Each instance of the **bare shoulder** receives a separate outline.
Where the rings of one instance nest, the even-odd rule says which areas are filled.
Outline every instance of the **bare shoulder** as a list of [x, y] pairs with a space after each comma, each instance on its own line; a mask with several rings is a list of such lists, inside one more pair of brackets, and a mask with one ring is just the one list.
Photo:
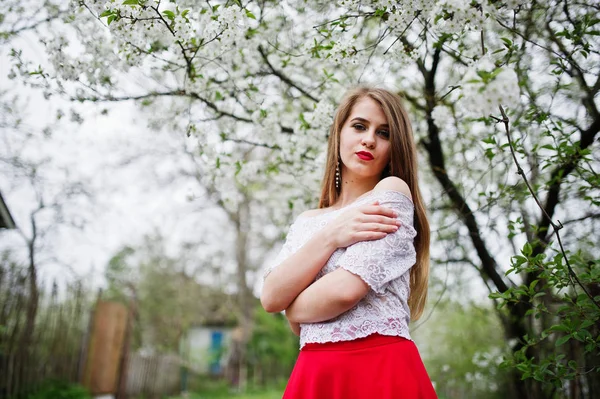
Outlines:
[[394, 176], [389, 176], [379, 181], [373, 190], [374, 192], [391, 190], [392, 191], [397, 191], [405, 195], [409, 198], [413, 198], [409, 187], [406, 182], [398, 177]]
[[321, 214], [327, 210], [323, 208], [316, 208], [318, 209], [313, 209], [302, 212], [298, 217], [310, 217], [317, 216]]

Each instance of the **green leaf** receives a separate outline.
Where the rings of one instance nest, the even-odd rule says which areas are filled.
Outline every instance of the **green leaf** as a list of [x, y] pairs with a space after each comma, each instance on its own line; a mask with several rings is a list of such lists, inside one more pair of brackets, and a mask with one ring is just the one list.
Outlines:
[[246, 16], [249, 18], [256, 20], [256, 18], [254, 14], [248, 10], [246, 10]]
[[532, 281], [529, 287], [529, 290], [532, 292], [536, 285], [538, 284], [539, 280], [536, 280]]
[[175, 19], [175, 13], [169, 10], [166, 10], [162, 12], [166, 17], [172, 21]]
[[564, 344], [565, 343], [570, 340], [571, 336], [570, 335], [566, 335], [560, 338], [556, 341], [556, 346], [560, 346]]
[[309, 123], [306, 120], [303, 113], [300, 113], [299, 118], [301, 122], [301, 128], [304, 129], [308, 129], [311, 127]]
[[504, 42], [505, 46], [509, 48], [512, 47], [513, 43], [510, 39], [502, 37], [501, 40]]
[[113, 15], [113, 10], [107, 9], [109, 10], [106, 10], [100, 14], [100, 17], [106, 17], [112, 15]]
[[548, 330], [551, 331], [569, 332], [569, 327], [565, 325], [561, 324], [557, 324], [550, 327]]
[[532, 247], [530, 243], [528, 241], [524, 246], [522, 250], [522, 253], [526, 256], [530, 256], [532, 253]]
[[554, 150], [555, 152], [556, 148], [552, 145], [548, 144], [544, 145], [540, 147], [546, 149], [550, 150]]
[[139, 1], [137, 0], [126, 0], [121, 4], [126, 5], [132, 5], [134, 6], [139, 5]]
[[375, 17], [382, 17], [384, 16], [386, 12], [386, 8], [385, 7], [382, 9], [377, 9], [375, 13]]

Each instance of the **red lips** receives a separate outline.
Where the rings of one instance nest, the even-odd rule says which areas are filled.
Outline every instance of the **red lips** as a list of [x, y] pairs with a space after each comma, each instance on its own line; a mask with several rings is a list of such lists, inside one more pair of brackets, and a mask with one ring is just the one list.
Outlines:
[[374, 158], [372, 154], [368, 152], [364, 151], [360, 151], [355, 154], [361, 159], [364, 160], [373, 160]]

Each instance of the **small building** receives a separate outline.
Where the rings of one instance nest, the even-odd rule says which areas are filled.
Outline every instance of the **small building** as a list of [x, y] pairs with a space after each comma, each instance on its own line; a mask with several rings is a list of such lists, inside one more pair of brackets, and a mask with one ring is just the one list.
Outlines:
[[181, 357], [186, 360], [192, 370], [197, 373], [206, 375], [219, 376], [223, 375], [229, 359], [229, 351], [231, 347], [232, 340], [232, 336], [234, 329], [232, 326], [220, 325], [200, 325], [191, 327], [181, 342]]
[[225, 293], [219, 289], [207, 286], [199, 285], [199, 289], [205, 294], [201, 313], [199, 310], [196, 319], [183, 335], [180, 341], [180, 356], [195, 373], [214, 376], [223, 376], [230, 358], [235, 329], [238, 323], [234, 310], [235, 296]]
[[2, 196], [0, 192], [0, 228], [11, 229], [15, 229], [16, 225]]

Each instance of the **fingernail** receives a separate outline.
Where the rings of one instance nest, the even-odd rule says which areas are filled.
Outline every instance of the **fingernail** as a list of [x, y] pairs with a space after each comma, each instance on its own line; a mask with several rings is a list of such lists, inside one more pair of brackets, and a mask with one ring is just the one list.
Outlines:
[[397, 220], [396, 219], [396, 224], [399, 226], [402, 224], [401, 221]]

